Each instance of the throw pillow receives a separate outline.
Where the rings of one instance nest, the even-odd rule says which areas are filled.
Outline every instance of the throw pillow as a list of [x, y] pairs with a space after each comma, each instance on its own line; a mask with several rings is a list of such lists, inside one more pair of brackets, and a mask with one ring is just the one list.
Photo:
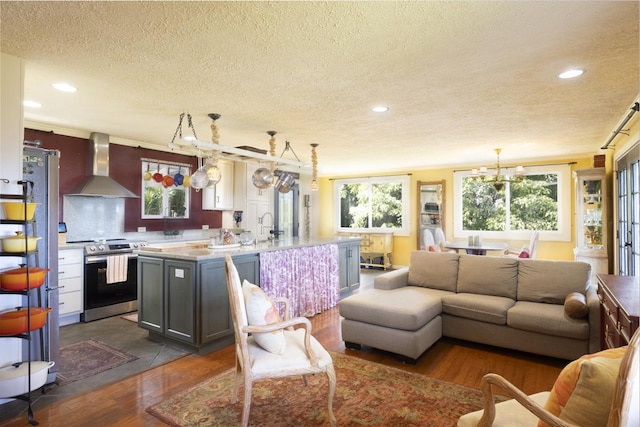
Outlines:
[[585, 295], [577, 292], [571, 292], [565, 299], [564, 306], [564, 310], [567, 315], [571, 318], [577, 319], [584, 318], [588, 313], [588, 308]]
[[[555, 382], [548, 399], [544, 407], [548, 411], [557, 416], [563, 418], [562, 413], [574, 393], [578, 393], [569, 407], [569, 413], [565, 413], [565, 416], [572, 417], [578, 402], [583, 403], [577, 406], [592, 406], [592, 410], [601, 412], [606, 411], [607, 418], [612, 399], [604, 400], [604, 393], [599, 393], [597, 389], [607, 387], [604, 383], [595, 387], [597, 394], [594, 401], [587, 401], [582, 397], [590, 393], [587, 391], [582, 390], [592, 377], [593, 369], [597, 369], [599, 365], [610, 365], [607, 363], [602, 363], [596, 362], [596, 365], [590, 365], [582, 370], [584, 362], [597, 358], [616, 359], [610, 363], [619, 365], [626, 350], [626, 346], [617, 348], [610, 349], [595, 353], [585, 355], [580, 358], [569, 363], [561, 372]], [[615, 387], [615, 383], [617, 375], [617, 369], [615, 375], [613, 376], [611, 388]], [[539, 421], [538, 427], [549, 427], [546, 423]], [[579, 385], [581, 389], [575, 392]], [[597, 375], [600, 380], [602, 375]], [[594, 387], [592, 383], [588, 387]], [[580, 379], [584, 374], [585, 378]], [[602, 409], [604, 405], [607, 409]], [[585, 410], [583, 407], [579, 410]]]
[[[254, 326], [262, 326], [277, 323], [282, 321], [276, 307], [271, 300], [261, 288], [245, 280], [243, 282], [242, 289], [246, 307], [248, 324]], [[258, 345], [267, 351], [278, 354], [283, 354], [285, 349], [285, 339], [283, 330], [264, 333], [253, 333], [254, 340]]]

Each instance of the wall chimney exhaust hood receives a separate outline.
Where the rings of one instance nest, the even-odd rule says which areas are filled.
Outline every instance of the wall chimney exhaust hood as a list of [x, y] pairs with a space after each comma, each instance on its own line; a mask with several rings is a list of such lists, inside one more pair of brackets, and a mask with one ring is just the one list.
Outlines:
[[91, 132], [89, 140], [89, 172], [90, 176], [86, 181], [71, 192], [66, 194], [68, 196], [87, 196], [98, 197], [121, 198], [140, 198], [135, 194], [111, 178], [109, 176], [109, 135], [103, 133]]

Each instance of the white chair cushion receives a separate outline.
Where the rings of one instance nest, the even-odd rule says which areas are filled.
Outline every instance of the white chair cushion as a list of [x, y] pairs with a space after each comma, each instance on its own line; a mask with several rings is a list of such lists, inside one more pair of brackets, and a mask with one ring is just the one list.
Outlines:
[[[244, 279], [242, 286], [242, 290], [245, 302], [248, 324], [252, 326], [262, 326], [277, 323], [281, 321], [279, 314], [275, 306], [271, 300], [261, 288]], [[284, 353], [286, 346], [286, 341], [284, 337], [283, 330], [272, 331], [274, 332], [262, 333], [256, 333], [252, 334], [256, 343], [269, 352], [280, 354]]]
[[[265, 351], [261, 346], [257, 345], [251, 336], [248, 340], [249, 356], [251, 364], [251, 370], [254, 377], [270, 377], [277, 376], [278, 371], [284, 372], [283, 376], [290, 376], [292, 370], [308, 371], [313, 369], [304, 350], [304, 329], [297, 329], [293, 331], [284, 330], [287, 352], [281, 355]], [[319, 343], [312, 335], [310, 341], [312, 350], [317, 358], [319, 367], [323, 368], [332, 363], [331, 356]]]
[[[536, 427], [538, 423], [538, 418], [520, 404], [514, 398], [506, 401], [496, 404], [496, 416], [492, 427]], [[457, 427], [476, 427], [483, 413], [483, 409], [464, 415], [458, 419]], [[544, 391], [528, 396], [543, 407], [550, 393], [549, 391]]]

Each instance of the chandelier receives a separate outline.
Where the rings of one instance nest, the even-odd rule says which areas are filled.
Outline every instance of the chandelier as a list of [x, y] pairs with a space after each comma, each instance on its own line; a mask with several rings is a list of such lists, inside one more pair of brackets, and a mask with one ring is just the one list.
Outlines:
[[514, 174], [512, 178], [508, 178], [507, 176], [501, 174], [500, 156], [501, 148], [496, 148], [495, 150], [497, 157], [497, 161], [495, 169], [492, 175], [488, 175], [488, 167], [473, 168], [471, 171], [471, 177], [474, 179], [481, 179], [484, 183], [492, 184], [496, 191], [500, 191], [504, 186], [505, 183], [519, 183], [524, 179], [525, 171], [524, 166], [516, 166]]

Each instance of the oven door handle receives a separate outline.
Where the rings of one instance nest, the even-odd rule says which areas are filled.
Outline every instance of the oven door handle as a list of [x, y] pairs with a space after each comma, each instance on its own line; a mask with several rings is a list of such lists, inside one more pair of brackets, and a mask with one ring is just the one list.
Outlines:
[[[85, 257], [85, 264], [93, 264], [95, 263], [106, 262], [108, 256], [106, 255], [102, 256], [91, 256]], [[132, 258], [138, 258], [138, 254], [122, 254], [127, 256], [128, 260]]]

